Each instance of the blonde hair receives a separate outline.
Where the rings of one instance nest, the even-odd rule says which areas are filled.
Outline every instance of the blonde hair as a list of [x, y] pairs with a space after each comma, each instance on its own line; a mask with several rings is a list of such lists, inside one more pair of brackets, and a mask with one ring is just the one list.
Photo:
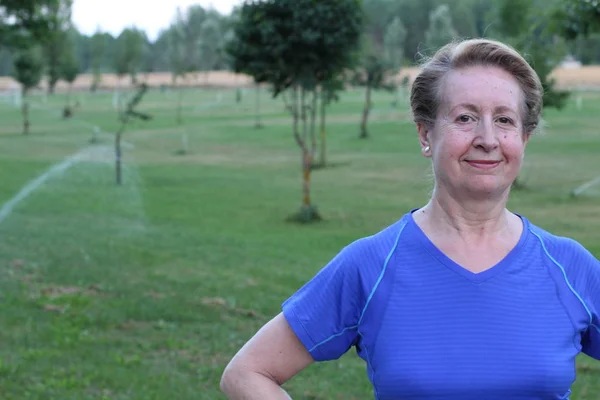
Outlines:
[[445, 76], [451, 71], [474, 66], [491, 66], [500, 68], [509, 73], [515, 78], [522, 90], [524, 99], [522, 114], [522, 124], [525, 132], [531, 134], [538, 127], [543, 104], [543, 87], [537, 73], [515, 49], [508, 45], [497, 41], [486, 39], [470, 39], [450, 42], [439, 50], [428, 60], [422, 65], [422, 69], [412, 84], [410, 100], [414, 121], [432, 127], [435, 122], [440, 102], [440, 90]]

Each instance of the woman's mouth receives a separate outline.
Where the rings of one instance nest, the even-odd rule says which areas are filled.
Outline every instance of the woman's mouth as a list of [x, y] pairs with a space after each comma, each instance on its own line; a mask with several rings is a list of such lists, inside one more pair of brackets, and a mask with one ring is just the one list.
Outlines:
[[471, 166], [475, 168], [488, 170], [494, 168], [500, 164], [500, 161], [496, 160], [466, 160], [467, 163]]

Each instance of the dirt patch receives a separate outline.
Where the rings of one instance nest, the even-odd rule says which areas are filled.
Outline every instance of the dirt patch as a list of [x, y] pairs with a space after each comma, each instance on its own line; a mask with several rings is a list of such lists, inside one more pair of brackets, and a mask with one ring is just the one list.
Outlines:
[[[212, 71], [205, 73], [190, 73], [178, 82], [178, 86], [191, 87], [235, 88], [240, 87], [249, 88], [254, 87], [253, 79], [249, 75], [238, 74], [228, 71]], [[600, 66], [584, 66], [575, 68], [563, 67], [555, 69], [551, 76], [556, 78], [559, 86], [573, 88], [579, 87], [600, 89]], [[113, 90], [118, 87], [124, 90], [132, 88], [130, 76], [119, 78], [114, 74], [103, 74], [99, 90]], [[172, 76], [170, 72], [156, 72], [152, 73], [139, 75], [139, 82], [144, 82], [153, 87], [172, 86]], [[93, 74], [80, 74], [73, 84], [73, 91], [89, 91], [93, 81]], [[421, 69], [417, 67], [411, 67], [402, 69], [392, 80], [399, 83], [407, 76], [410, 86]], [[20, 85], [11, 77], [0, 77], [0, 91], [17, 91]], [[59, 81], [55, 88], [56, 92], [63, 93], [69, 88], [65, 82]], [[47, 85], [45, 80], [38, 86], [37, 91], [46, 91]]]
[[267, 318], [256, 311], [251, 309], [245, 309], [231, 306], [225, 299], [218, 297], [213, 298], [204, 298], [201, 300], [201, 304], [212, 308], [221, 309], [232, 312], [236, 314], [252, 318], [261, 319]]

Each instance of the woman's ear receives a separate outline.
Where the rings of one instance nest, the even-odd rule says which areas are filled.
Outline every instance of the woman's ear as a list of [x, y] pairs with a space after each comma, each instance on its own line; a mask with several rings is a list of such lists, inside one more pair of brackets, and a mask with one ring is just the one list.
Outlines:
[[417, 128], [421, 150], [424, 156], [428, 157], [431, 156], [431, 145], [429, 140], [429, 136], [430, 132], [428, 126], [422, 123], [417, 123]]

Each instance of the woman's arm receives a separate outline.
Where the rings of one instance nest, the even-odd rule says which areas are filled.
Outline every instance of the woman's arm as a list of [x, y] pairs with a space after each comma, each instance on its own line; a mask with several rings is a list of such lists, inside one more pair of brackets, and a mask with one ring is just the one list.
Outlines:
[[265, 400], [287, 400], [291, 398], [280, 386], [314, 361], [311, 355], [302, 344], [290, 327], [284, 316], [280, 313], [260, 329], [239, 351], [228, 364], [223, 373], [220, 384], [221, 389], [229, 400]]

